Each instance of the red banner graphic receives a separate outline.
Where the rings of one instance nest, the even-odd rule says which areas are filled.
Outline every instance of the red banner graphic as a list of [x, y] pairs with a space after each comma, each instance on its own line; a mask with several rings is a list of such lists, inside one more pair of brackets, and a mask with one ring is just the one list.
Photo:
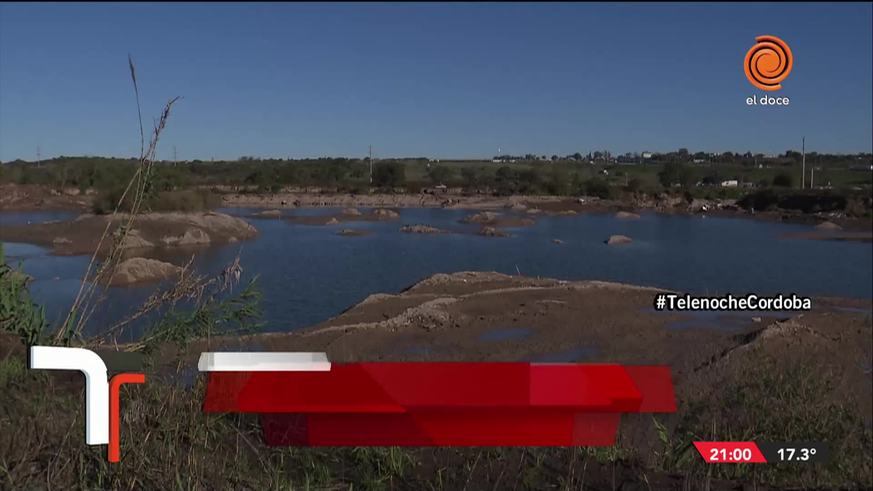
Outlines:
[[697, 441], [693, 443], [700, 454], [707, 463], [715, 464], [724, 463], [736, 464], [743, 463], [768, 463], [763, 454], [755, 442], [707, 442]]
[[660, 366], [625, 366], [610, 364], [452, 363], [417, 362], [413, 363], [355, 363], [333, 364], [325, 371], [209, 371], [204, 411], [210, 413], [261, 413], [266, 443], [270, 445], [335, 446], [555, 446], [613, 444], [621, 413], [642, 412], [674, 412], [676, 408], [669, 368]]

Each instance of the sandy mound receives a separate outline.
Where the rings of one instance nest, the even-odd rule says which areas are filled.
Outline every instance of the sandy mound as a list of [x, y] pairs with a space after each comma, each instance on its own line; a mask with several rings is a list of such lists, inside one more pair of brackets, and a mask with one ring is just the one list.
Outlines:
[[489, 211], [485, 211], [468, 216], [460, 221], [463, 223], [467, 223], [488, 224], [492, 223], [496, 220], [499, 215], [497, 213]]
[[117, 266], [116, 270], [109, 283], [111, 286], [120, 286], [160, 280], [176, 275], [181, 271], [180, 267], [175, 265], [154, 259], [138, 258], [131, 258], [122, 262]]
[[160, 239], [162, 244], [165, 246], [181, 246], [206, 245], [211, 242], [210, 236], [200, 228], [192, 228], [185, 231], [183, 235], [179, 236], [165, 236]]
[[489, 237], [509, 237], [509, 234], [501, 230], [491, 226], [486, 226], [479, 229], [478, 235]]
[[612, 235], [604, 242], [608, 245], [617, 245], [628, 244], [632, 242], [632, 238], [622, 235]]
[[615, 214], [615, 218], [622, 219], [639, 219], [640, 217], [641, 216], [635, 213], [623, 211], [620, 211]]
[[155, 245], [142, 237], [139, 230], [133, 229], [125, 236], [120, 245], [121, 249], [127, 249], [150, 248]]
[[255, 213], [252, 215], [253, 217], [268, 218], [278, 218], [282, 216], [281, 210], [275, 209], [266, 210]]
[[393, 210], [381, 208], [374, 210], [372, 214], [380, 219], [394, 219], [399, 218], [399, 213]]
[[354, 208], [347, 208], [342, 210], [342, 215], [351, 216], [359, 216], [363, 214], [358, 210], [359, 209]]
[[829, 221], [825, 221], [815, 226], [815, 229], [825, 231], [837, 231], [842, 230], [842, 227], [834, 223]]

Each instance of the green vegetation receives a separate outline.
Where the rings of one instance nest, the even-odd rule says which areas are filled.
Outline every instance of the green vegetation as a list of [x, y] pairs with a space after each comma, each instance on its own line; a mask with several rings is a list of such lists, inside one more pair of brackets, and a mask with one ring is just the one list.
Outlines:
[[[426, 187], [440, 184], [470, 192], [497, 194], [544, 194], [573, 196], [595, 192], [599, 196], [616, 196], [623, 192], [654, 194], [677, 189], [690, 192], [694, 197], [738, 197], [749, 192], [748, 188], [776, 187], [789, 189], [800, 184], [800, 154], [790, 151], [779, 157], [745, 154], [692, 154], [682, 150], [667, 154], [657, 154], [646, 160], [627, 158], [634, 165], [622, 165], [595, 153], [592, 163], [580, 154], [557, 160], [501, 160], [497, 162], [471, 161], [432, 162], [427, 159], [387, 159], [374, 162], [372, 185], [368, 159], [330, 158], [291, 160], [242, 157], [235, 161], [154, 162], [146, 194], [145, 209], [174, 209], [193, 210], [215, 206], [218, 201], [206, 190], [264, 193], [276, 193], [286, 188], [309, 189], [315, 188], [330, 192], [368, 192], [371, 187], [380, 190], [415, 192]], [[61, 157], [36, 164], [19, 161], [0, 164], [0, 183], [41, 184], [56, 189], [95, 190], [95, 211], [104, 212], [121, 194], [137, 168], [138, 160], [94, 157]], [[811, 153], [807, 155], [807, 175], [815, 168], [814, 182], [818, 186], [847, 195], [852, 193], [870, 195], [873, 179], [869, 170], [871, 154], [837, 156]], [[737, 180], [738, 188], [721, 188], [724, 180]], [[200, 194], [179, 193], [200, 188]], [[611, 189], [607, 193], [603, 187], [604, 183]]]
[[18, 269], [13, 268], [6, 263], [3, 245], [0, 241], [0, 332], [10, 332], [19, 337], [24, 344], [29, 345], [36, 344], [43, 334], [46, 325], [44, 308], [38, 306], [31, 300], [28, 288], [30, 278]]
[[378, 188], [391, 190], [403, 187], [406, 181], [405, 175], [406, 169], [402, 163], [398, 162], [380, 162], [374, 163], [373, 174], [373, 186]]
[[[873, 431], [866, 425], [858, 409], [851, 406], [859, 401], [851, 401], [838, 391], [840, 378], [819, 366], [809, 365], [801, 359], [792, 362], [778, 361], [762, 352], [757, 352], [754, 359], [738, 370], [729, 374], [720, 389], [688, 401], [672, 434], [659, 422], [658, 431], [662, 446], [659, 455], [661, 468], [725, 479], [754, 479], [761, 483], [778, 486], [824, 489], [842, 487], [863, 489], [873, 481], [873, 466], [869, 458], [873, 450]], [[827, 463], [808, 464], [788, 463], [762, 466], [750, 465], [709, 466], [695, 455], [692, 440], [780, 442], [815, 441], [828, 442], [833, 456]]]

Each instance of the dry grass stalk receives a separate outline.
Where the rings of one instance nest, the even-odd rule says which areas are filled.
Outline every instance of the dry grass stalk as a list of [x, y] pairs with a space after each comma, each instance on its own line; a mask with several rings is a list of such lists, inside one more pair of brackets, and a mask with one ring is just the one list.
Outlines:
[[[73, 337], [81, 339], [82, 331], [96, 308], [104, 298], [92, 301], [100, 281], [112, 276], [123, 252], [123, 245], [140, 210], [149, 187], [158, 143], [167, 123], [172, 107], [181, 98], [175, 97], [166, 103], [153, 129], [148, 148], [145, 148], [140, 99], [134, 64], [129, 56], [129, 66], [136, 99], [141, 141], [141, 150], [137, 169], [125, 188], [112, 213], [92, 255], [75, 299], [63, 323], [58, 328], [54, 336], [55, 342], [69, 342]], [[113, 241], [103, 261], [95, 268], [98, 256], [115, 222], [114, 218], [118, 215], [120, 208], [131, 191], [133, 191], [132, 202], [124, 223], [115, 230]]]

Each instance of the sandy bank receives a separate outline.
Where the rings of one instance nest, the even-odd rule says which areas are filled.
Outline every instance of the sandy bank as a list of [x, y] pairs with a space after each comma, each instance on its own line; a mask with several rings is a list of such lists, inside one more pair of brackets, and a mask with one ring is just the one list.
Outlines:
[[[204, 213], [152, 213], [140, 215], [135, 218], [130, 231], [121, 246], [134, 256], [155, 248], [199, 247], [231, 243], [252, 238], [257, 234], [257, 230], [245, 220], [220, 213], [208, 212]], [[101, 246], [101, 253], [107, 252], [119, 227], [126, 223], [129, 216], [125, 214], [109, 215], [98, 215], [84, 214], [71, 221], [0, 227], [0, 240], [33, 243], [50, 247], [59, 255], [93, 254], [105, 229], [109, 224], [110, 235]]]
[[82, 194], [78, 189], [70, 188], [60, 192], [47, 186], [18, 184], [1, 184], [0, 189], [0, 211], [26, 211], [49, 210], [85, 210], [90, 208], [92, 200], [92, 194]]

